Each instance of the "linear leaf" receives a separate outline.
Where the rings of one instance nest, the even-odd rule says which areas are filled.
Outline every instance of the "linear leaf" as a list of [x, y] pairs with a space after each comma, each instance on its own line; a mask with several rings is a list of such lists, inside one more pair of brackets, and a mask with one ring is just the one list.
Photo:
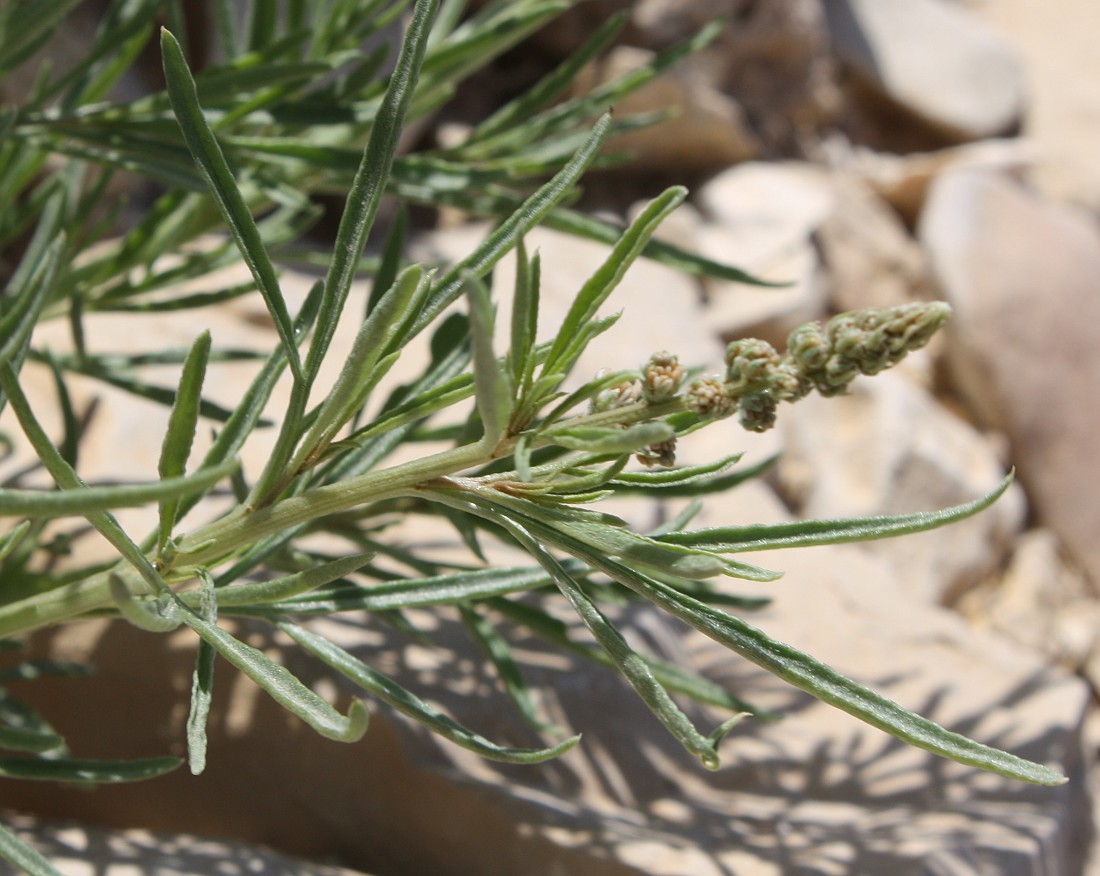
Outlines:
[[[183, 476], [191, 450], [200, 412], [201, 390], [210, 353], [211, 339], [209, 331], [204, 331], [196, 339], [183, 366], [176, 397], [169, 418], [158, 464], [158, 472], [163, 480]], [[179, 508], [179, 499], [166, 499], [159, 503], [159, 528], [158, 545], [161, 549], [167, 542], [175, 525]]]
[[482, 438], [483, 446], [490, 451], [496, 447], [506, 431], [512, 415], [513, 388], [501, 361], [495, 353], [493, 343], [494, 326], [493, 311], [489, 290], [481, 280], [470, 272], [465, 272], [464, 279], [469, 301], [470, 330], [473, 349], [473, 363], [476, 401], [484, 432]]
[[217, 482], [231, 474], [240, 466], [236, 459], [215, 466], [201, 469], [190, 475], [148, 483], [106, 487], [92, 486], [54, 491], [38, 490], [0, 489], [0, 516], [58, 517], [69, 516], [85, 516], [95, 511], [139, 506], [169, 498], [175, 498], [204, 493]]
[[277, 275], [258, 228], [219, 144], [204, 116], [197, 96], [196, 87], [179, 43], [166, 29], [162, 29], [161, 43], [168, 93], [185, 142], [217, 203], [235, 241], [261, 292], [280, 338], [283, 349], [296, 380], [301, 381], [303, 376], [292, 324], [278, 281]]
[[210, 623], [192, 610], [185, 608], [181, 613], [182, 619], [231, 664], [250, 678], [284, 708], [304, 721], [324, 737], [343, 742], [356, 742], [366, 733], [369, 715], [363, 700], [353, 700], [348, 715], [344, 716], [284, 667], [274, 662], [260, 651], [238, 640], [214, 623]]
[[23, 757], [0, 757], [0, 776], [5, 778], [30, 779], [87, 784], [130, 782], [156, 778], [177, 768], [182, 762], [179, 758], [168, 756], [127, 760], [54, 759]]
[[579, 740], [578, 736], [571, 737], [554, 746], [546, 748], [520, 748], [501, 746], [472, 731], [428, 704], [390, 678], [368, 666], [343, 649], [312, 632], [287, 622], [282, 622], [277, 625], [301, 646], [350, 679], [377, 698], [447, 739], [488, 759], [511, 763], [539, 763], [558, 756], [573, 747]]
[[[340, 558], [296, 573], [267, 581], [247, 583], [218, 589], [217, 594], [219, 608], [268, 603], [291, 599], [335, 581], [363, 567], [374, 556], [373, 551]], [[180, 597], [189, 603], [188, 593]]]
[[[458, 603], [483, 599], [545, 587], [552, 582], [545, 571], [537, 567], [506, 567], [483, 569], [422, 578], [384, 582], [369, 587], [343, 586], [272, 604], [271, 609], [294, 614], [327, 614], [342, 611], [382, 611]], [[580, 568], [566, 565], [574, 571]]]
[[844, 543], [892, 537], [929, 530], [967, 518], [988, 507], [1007, 490], [1013, 479], [1011, 473], [993, 490], [985, 496], [973, 501], [933, 512], [824, 520], [810, 520], [785, 523], [716, 528], [666, 534], [660, 541], [720, 552], [738, 552]]
[[[193, 775], [199, 775], [205, 770], [207, 747], [206, 729], [212, 698], [216, 651], [207, 640], [201, 639], [198, 646], [192, 684], [190, 707], [186, 726], [189, 769]], [[217, 603], [213, 581], [203, 569], [199, 575], [201, 587], [199, 613], [207, 623], [213, 625], [217, 620]]]
[[538, 436], [549, 442], [568, 448], [596, 454], [611, 453], [630, 453], [651, 445], [667, 441], [675, 437], [675, 431], [663, 422], [638, 423], [626, 429], [619, 429], [591, 426], [566, 427], [540, 432]]
[[[640, 655], [659, 682], [670, 690], [683, 694], [699, 702], [738, 712], [746, 712], [761, 720], [778, 720], [781, 715], [758, 708], [733, 695], [717, 684], [665, 660], [642, 654]], [[500, 598], [489, 600], [491, 607], [516, 623], [525, 626], [537, 635], [552, 642], [555, 646], [577, 654], [587, 660], [609, 667], [614, 667], [610, 657], [601, 649], [577, 642], [570, 635], [566, 624], [530, 603]], [[562, 566], [574, 565], [576, 561], [565, 561]]]
[[590, 135], [565, 166], [550, 180], [524, 201], [512, 215], [493, 231], [475, 251], [438, 280], [413, 329], [420, 330], [431, 322], [458, 297], [463, 288], [462, 271], [467, 270], [481, 277], [507, 253], [530, 228], [540, 223], [552, 209], [566, 197], [595, 158], [611, 128], [611, 117], [605, 114], [594, 126]]
[[38, 731], [19, 728], [5, 727], [0, 727], [0, 747], [8, 749], [38, 753], [53, 750], [63, 745], [64, 739], [55, 733], [43, 733]]
[[1067, 779], [1054, 770], [985, 745], [948, 730], [846, 677], [809, 655], [778, 641], [743, 621], [685, 595], [655, 580], [639, 574], [624, 565], [583, 547], [573, 553], [701, 632], [791, 684], [877, 728], [917, 747], [956, 761], [1026, 782], [1043, 785], [1062, 785]]
[[327, 351], [375, 217], [393, 162], [406, 115], [415, 93], [418, 78], [423, 64], [431, 26], [438, 11], [439, 0], [417, 0], [395, 69], [372, 126], [370, 136], [349, 193], [337, 233], [333, 256], [326, 278], [318, 328], [307, 357], [307, 370], [311, 378], [315, 376]]
[[4, 826], [0, 823], [0, 855], [29, 876], [63, 876], [60, 872], [53, 867], [44, 856], [32, 847], [21, 840]]
[[411, 320], [429, 288], [430, 279], [418, 264], [404, 270], [362, 324], [338, 377], [320, 407], [310, 429], [288, 467], [294, 473], [321, 455], [338, 432], [366, 403], [370, 393], [396, 359], [390, 351], [394, 340]]
[[618, 284], [629, 267], [640, 254], [660, 222], [684, 201], [687, 193], [683, 187], [671, 187], [648, 204], [615, 243], [608, 257], [581, 289], [570, 308], [543, 366], [546, 372], [568, 371], [583, 349], [576, 349], [573, 342], [581, 328], [594, 318], [598, 309]]
[[646, 662], [626, 641], [579, 585], [523, 526], [507, 517], [502, 517], [501, 522], [536, 560], [550, 573], [558, 587], [620, 672], [629, 682], [647, 706], [677, 740], [709, 769], [717, 769], [720, 765], [715, 742], [701, 735], [688, 717], [675, 703], [661, 683], [654, 676]]

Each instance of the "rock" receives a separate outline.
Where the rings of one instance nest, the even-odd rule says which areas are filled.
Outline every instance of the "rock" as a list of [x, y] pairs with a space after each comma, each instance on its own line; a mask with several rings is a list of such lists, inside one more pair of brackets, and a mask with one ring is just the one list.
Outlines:
[[[631, 154], [631, 168], [642, 171], [660, 169], [680, 174], [718, 169], [757, 156], [761, 145], [746, 124], [743, 113], [736, 101], [716, 89], [699, 76], [697, 66], [678, 65], [618, 102], [614, 108], [620, 119], [638, 115], [672, 113], [672, 118], [627, 133], [611, 140], [608, 148]], [[606, 57], [595, 63], [577, 80], [577, 91], [583, 93], [633, 73], [652, 60], [656, 53], [650, 50], [629, 46], [620, 46], [611, 50]]]
[[835, 181], [836, 206], [817, 229], [815, 238], [830, 280], [832, 305], [839, 312], [874, 306], [893, 306], [907, 303], [919, 297], [926, 284], [922, 252], [909, 235], [897, 213], [864, 182], [853, 176], [838, 175]]
[[974, 15], [1009, 38], [1026, 65], [1028, 76], [1028, 111], [1023, 130], [1034, 144], [1038, 159], [1031, 180], [1038, 190], [1057, 200], [1068, 200], [1095, 213], [1100, 210], [1100, 170], [1095, 156], [1100, 153], [1100, 95], [1094, 85], [1100, 76], [1100, 55], [1096, 51], [1095, 33], [1100, 32], [1100, 6], [1090, 0], [1063, 0], [1054, 16], [1041, 5], [1025, 0], [1000, 0], [967, 5]]
[[953, 168], [969, 167], [995, 170], [1021, 180], [1029, 174], [1036, 157], [1033, 143], [1019, 139], [997, 139], [963, 144], [929, 152], [897, 155], [875, 152], [864, 149], [857, 150], [848, 162], [851, 171], [865, 179], [878, 195], [897, 211], [910, 228], [915, 228], [932, 182], [941, 173]]
[[[738, 126], [742, 109], [750, 131], [769, 154], [795, 154], [832, 121], [840, 102], [822, 9], [816, 0], [771, 0], [766, 4], [749, 0], [724, 0], [719, 13], [730, 22], [710, 45], [678, 62], [671, 74], [679, 81], [692, 83], [694, 91], [724, 96], [726, 104], [707, 98], [708, 106], [718, 107], [721, 115], [728, 114], [728, 106], [737, 107]], [[621, 46], [660, 52], [688, 39], [716, 19], [716, 6], [712, 0], [645, 0], [627, 3], [622, 0], [595, 0], [574, 6], [534, 35], [530, 44], [551, 56], [547, 66], [571, 53], [616, 11], [628, 10], [631, 18], [619, 39]]]
[[1017, 540], [1008, 567], [1003, 575], [989, 579], [982, 587], [965, 595], [957, 607], [975, 626], [993, 629], [1070, 671], [1080, 672], [1084, 669], [1095, 687], [1100, 688], [1100, 674], [1093, 676], [1088, 667], [1093, 654], [1100, 651], [1100, 607], [1082, 574], [1069, 566], [1061, 556], [1057, 537], [1049, 530], [1037, 529], [1025, 533]]
[[942, 0], [826, 0], [824, 10], [835, 53], [863, 83], [920, 120], [961, 141], [1003, 135], [1019, 125], [1025, 106], [1025, 81], [1020, 57], [1008, 43], [958, 6]]
[[[189, 876], [243, 876], [260, 872], [269, 876], [361, 876], [357, 871], [298, 860], [264, 848], [239, 842], [211, 839], [182, 834], [155, 833], [145, 830], [111, 830], [75, 823], [61, 824], [44, 822], [19, 816], [4, 816], [5, 826], [46, 856], [62, 876], [131, 876], [136, 873], [149, 874], [177, 874]], [[7, 864], [0, 862], [0, 874], [16, 873]]]
[[696, 201], [707, 222], [699, 233], [699, 248], [704, 255], [733, 264], [762, 279], [790, 286], [769, 288], [706, 278], [703, 283], [708, 303], [708, 319], [726, 341], [744, 337], [759, 337], [782, 346], [791, 328], [823, 314], [827, 298], [826, 280], [811, 237], [836, 207], [835, 191], [828, 173], [805, 163], [751, 163], [737, 166], [717, 176], [700, 189]]
[[1018, 184], [994, 173], [962, 169], [939, 176], [933, 187], [918, 231], [932, 270], [955, 313], [948, 327], [948, 361], [952, 378], [974, 412], [1007, 435], [1012, 447], [1012, 458], [1041, 521], [1056, 532], [1096, 586], [1100, 579], [1100, 507], [1095, 500], [1100, 474], [1094, 447], [1100, 424], [1094, 390], [1100, 383], [1100, 358], [1092, 328], [1100, 322], [1100, 297], [1096, 281], [1100, 274], [1100, 234], [1093, 220], [1069, 208], [1045, 202]]
[[[724, 0], [720, 13], [730, 21], [713, 44], [680, 63], [696, 71], [714, 88], [732, 97], [744, 110], [751, 128], [770, 154], [794, 154], [832, 120], [840, 103], [821, 5], [813, 0], [772, 0], [766, 4], [748, 0]], [[631, 21], [640, 45], [661, 49], [694, 33], [715, 19], [716, 7], [712, 0], [644, 0], [633, 5]]]
[[[779, 426], [784, 436], [784, 451], [777, 468], [779, 484], [802, 516], [809, 518], [849, 517], [931, 511], [971, 501], [995, 489], [1005, 474], [993, 447], [973, 428], [938, 405], [931, 395], [902, 373], [892, 372], [856, 380], [849, 395], [827, 399], [814, 395], [780, 411]], [[944, 605], [997, 567], [1023, 522], [1025, 503], [1020, 488], [1013, 486], [995, 505], [978, 515], [933, 532], [868, 543], [866, 549], [891, 561], [906, 593], [918, 600]]]

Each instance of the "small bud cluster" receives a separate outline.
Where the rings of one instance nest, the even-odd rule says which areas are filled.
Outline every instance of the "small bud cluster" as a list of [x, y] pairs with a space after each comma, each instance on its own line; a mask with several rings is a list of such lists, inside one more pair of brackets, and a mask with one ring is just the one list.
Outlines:
[[678, 361], [676, 356], [662, 351], [651, 356], [643, 371], [642, 393], [647, 402], [653, 403], [665, 401], [675, 396], [685, 376], [685, 371]]
[[692, 380], [683, 396], [688, 409], [704, 420], [724, 419], [732, 415], [736, 409], [736, 402], [727, 391], [721, 377], [717, 375], [708, 375]]
[[[825, 324], [807, 323], [790, 332], [786, 354], [780, 354], [767, 341], [744, 338], [727, 346], [725, 375], [706, 375], [690, 381], [680, 397], [685, 407], [703, 420], [723, 419], [736, 414], [743, 428], [760, 433], [774, 427], [779, 403], [797, 401], [814, 390], [827, 397], [842, 394], [858, 374], [872, 375], [899, 362], [910, 351], [923, 347], [950, 316], [950, 307], [941, 303], [915, 303], [889, 308], [870, 308], [838, 315]], [[685, 372], [675, 356], [663, 351], [652, 355], [641, 372], [641, 380], [628, 380], [598, 392], [591, 404], [593, 412], [607, 411], [639, 402], [657, 404], [675, 398], [685, 380]], [[675, 459], [676, 439], [649, 446], [636, 455], [644, 465], [673, 466]]]
[[796, 328], [789, 336], [786, 355], [781, 355], [764, 340], [748, 339], [731, 342], [726, 353], [726, 375], [711, 375], [692, 380], [684, 394], [685, 406], [703, 419], [719, 419], [737, 413], [742, 426], [752, 431], [766, 431], [774, 425], [778, 403], [796, 401], [815, 389], [824, 396], [842, 395], [857, 374], [874, 374], [899, 362], [910, 351], [923, 347], [951, 314], [948, 306], [941, 303], [915, 303], [889, 308], [873, 308], [841, 314], [824, 325], [809, 323]]
[[916, 303], [889, 308], [873, 308], [841, 314], [834, 318], [823, 328], [814, 322], [795, 329], [788, 342], [788, 355], [796, 365], [801, 375], [823, 395], [830, 396], [844, 393], [848, 385], [857, 374], [873, 375], [900, 362], [908, 352], [923, 347], [950, 316], [950, 308], [944, 303]]
[[[638, 380], [626, 380], [601, 391], [594, 396], [590, 404], [591, 412], [602, 412], [629, 405], [642, 400], [642, 388]], [[602, 371], [596, 374], [597, 380], [607, 372]]]

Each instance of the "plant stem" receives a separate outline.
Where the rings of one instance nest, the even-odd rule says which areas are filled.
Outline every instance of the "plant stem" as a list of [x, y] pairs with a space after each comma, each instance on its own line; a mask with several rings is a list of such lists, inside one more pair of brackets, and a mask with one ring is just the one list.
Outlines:
[[[196, 567], [213, 565], [270, 534], [368, 503], [410, 494], [419, 484], [476, 467], [512, 453], [519, 436], [507, 436], [495, 448], [486, 448], [480, 441], [319, 487], [253, 511], [241, 505], [222, 518], [200, 527], [176, 542], [173, 558], [159, 570], [165, 575], [188, 576]], [[113, 604], [108, 582], [111, 572], [139, 582], [136, 570], [124, 565], [53, 590], [0, 606], [0, 639], [47, 626]], [[612, 410], [576, 416], [571, 425], [626, 425], [644, 420], [651, 420], [685, 409], [680, 398], [654, 405], [641, 402]], [[551, 441], [535, 439], [533, 447], [548, 445]]]

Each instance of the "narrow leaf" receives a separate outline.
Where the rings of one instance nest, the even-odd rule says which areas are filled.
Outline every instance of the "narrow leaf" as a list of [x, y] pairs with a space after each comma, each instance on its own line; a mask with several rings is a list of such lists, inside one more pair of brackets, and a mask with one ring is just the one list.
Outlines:
[[[568, 371], [572, 361], [566, 361], [565, 354], [577, 332], [596, 315], [598, 309], [618, 284], [629, 267], [639, 255], [661, 221], [684, 201], [687, 191], [680, 187], [674, 187], [667, 190], [648, 204], [617, 241], [607, 259], [584, 285], [572, 304], [543, 366], [545, 371]], [[575, 360], [581, 351], [574, 351], [570, 358]]]
[[275, 270], [256, 224], [219, 144], [204, 116], [198, 98], [195, 85], [179, 43], [166, 29], [162, 29], [161, 43], [168, 93], [187, 146], [212, 193], [235, 241], [259, 288], [276, 327], [285, 355], [296, 380], [301, 381], [303, 376], [292, 324]]
[[[200, 639], [193, 676], [190, 705], [186, 728], [189, 769], [193, 775], [199, 775], [205, 770], [207, 749], [207, 735], [206, 730], [212, 698], [216, 651], [206, 639]], [[217, 603], [213, 581], [203, 569], [199, 576], [201, 587], [199, 613], [207, 624], [214, 625], [217, 620]]]
[[568, 448], [597, 454], [608, 453], [631, 453], [651, 445], [667, 441], [676, 436], [674, 430], [664, 422], [638, 423], [625, 429], [588, 426], [568, 427], [541, 432], [539, 436], [549, 442]]
[[140, 506], [162, 500], [204, 493], [216, 483], [234, 472], [240, 464], [234, 459], [216, 466], [198, 470], [193, 474], [150, 483], [107, 487], [92, 486], [57, 491], [37, 490], [0, 489], [0, 517], [9, 516], [48, 517], [85, 516], [95, 511]]
[[473, 363], [476, 401], [483, 428], [482, 445], [489, 451], [494, 450], [506, 432], [511, 419], [513, 400], [513, 386], [493, 348], [493, 309], [489, 291], [483, 282], [471, 272], [465, 272], [464, 279], [469, 301], [469, 315], [473, 354]]
[[[210, 352], [211, 338], [208, 331], [203, 331], [195, 341], [183, 366], [175, 401], [169, 417], [158, 465], [158, 471], [162, 479], [184, 476], [200, 414], [201, 391]], [[159, 502], [159, 522], [158, 547], [162, 549], [167, 542], [176, 523], [179, 506], [179, 499], [170, 499]]]
[[30, 779], [87, 784], [130, 782], [156, 778], [177, 768], [181, 763], [179, 758], [168, 756], [150, 758], [114, 761], [78, 759], [54, 759], [23, 757], [0, 757], [0, 778]]
[[518, 748], [501, 746], [470, 730], [433, 707], [388, 677], [368, 666], [343, 649], [312, 632], [283, 621], [277, 626], [303, 647], [377, 698], [447, 739], [488, 759], [511, 763], [538, 763], [558, 756], [573, 747], [579, 740], [578, 736], [571, 737], [554, 746], [546, 748]]
[[[366, 565], [374, 554], [370, 552], [344, 557], [300, 572], [263, 582], [254, 582], [219, 588], [217, 592], [218, 604], [221, 608], [276, 602], [296, 597], [340, 579]], [[189, 593], [180, 597], [190, 605]]]
[[63, 876], [48, 861], [44, 856], [32, 847], [21, 840], [4, 826], [0, 823], [0, 855], [23, 872], [29, 876]]
[[8, 749], [38, 753], [53, 750], [63, 745], [64, 739], [55, 733], [44, 733], [32, 730], [8, 727], [0, 727], [0, 747]]
[[482, 276], [507, 253], [528, 230], [541, 222], [553, 208], [567, 196], [596, 156], [611, 128], [611, 116], [605, 115], [595, 125], [590, 135], [569, 161], [556, 175], [533, 194], [470, 255], [437, 282], [414, 327], [417, 331], [429, 324], [461, 293], [463, 286], [463, 272], [467, 270], [478, 276]]
[[[379, 583], [370, 587], [344, 586], [273, 604], [271, 609], [296, 614], [328, 614], [341, 611], [381, 611], [449, 604], [472, 601], [545, 587], [552, 582], [545, 571], [537, 567], [506, 567], [482, 569], [436, 576]], [[566, 563], [567, 568], [578, 569]]]
[[648, 707], [680, 743], [709, 769], [717, 769], [720, 764], [714, 742], [701, 735], [687, 716], [675, 703], [650, 670], [644, 659], [632, 649], [623, 637], [577, 583], [520, 523], [503, 516], [501, 522], [536, 560], [545, 568], [622, 675], [626, 678]]
[[343, 715], [281, 665], [275, 663], [260, 651], [238, 640], [214, 623], [210, 623], [192, 610], [183, 608], [182, 619], [231, 664], [250, 678], [282, 706], [308, 724], [322, 736], [342, 742], [356, 742], [365, 734], [369, 720], [369, 714], [362, 700], [353, 700], [347, 716]]
[[328, 349], [386, 186], [407, 112], [414, 96], [433, 21], [438, 11], [439, 0], [417, 0], [394, 71], [372, 126], [370, 136], [351, 187], [337, 233], [333, 256], [326, 278], [318, 328], [307, 357], [307, 369], [311, 378], [315, 376]]
[[988, 507], [1001, 496], [1014, 479], [1010, 473], [995, 490], [974, 501], [933, 512], [825, 520], [810, 520], [785, 523], [716, 528], [666, 534], [660, 541], [720, 552], [740, 552], [864, 541], [926, 531], [967, 518]]
[[584, 550], [578, 554], [588, 563], [720, 643], [791, 684], [848, 713], [912, 745], [953, 760], [1026, 782], [1043, 785], [1060, 785], [1067, 779], [1054, 770], [990, 747], [948, 730], [842, 675], [809, 655], [773, 639], [749, 624], [635, 572], [623, 564], [607, 559], [592, 551]]

